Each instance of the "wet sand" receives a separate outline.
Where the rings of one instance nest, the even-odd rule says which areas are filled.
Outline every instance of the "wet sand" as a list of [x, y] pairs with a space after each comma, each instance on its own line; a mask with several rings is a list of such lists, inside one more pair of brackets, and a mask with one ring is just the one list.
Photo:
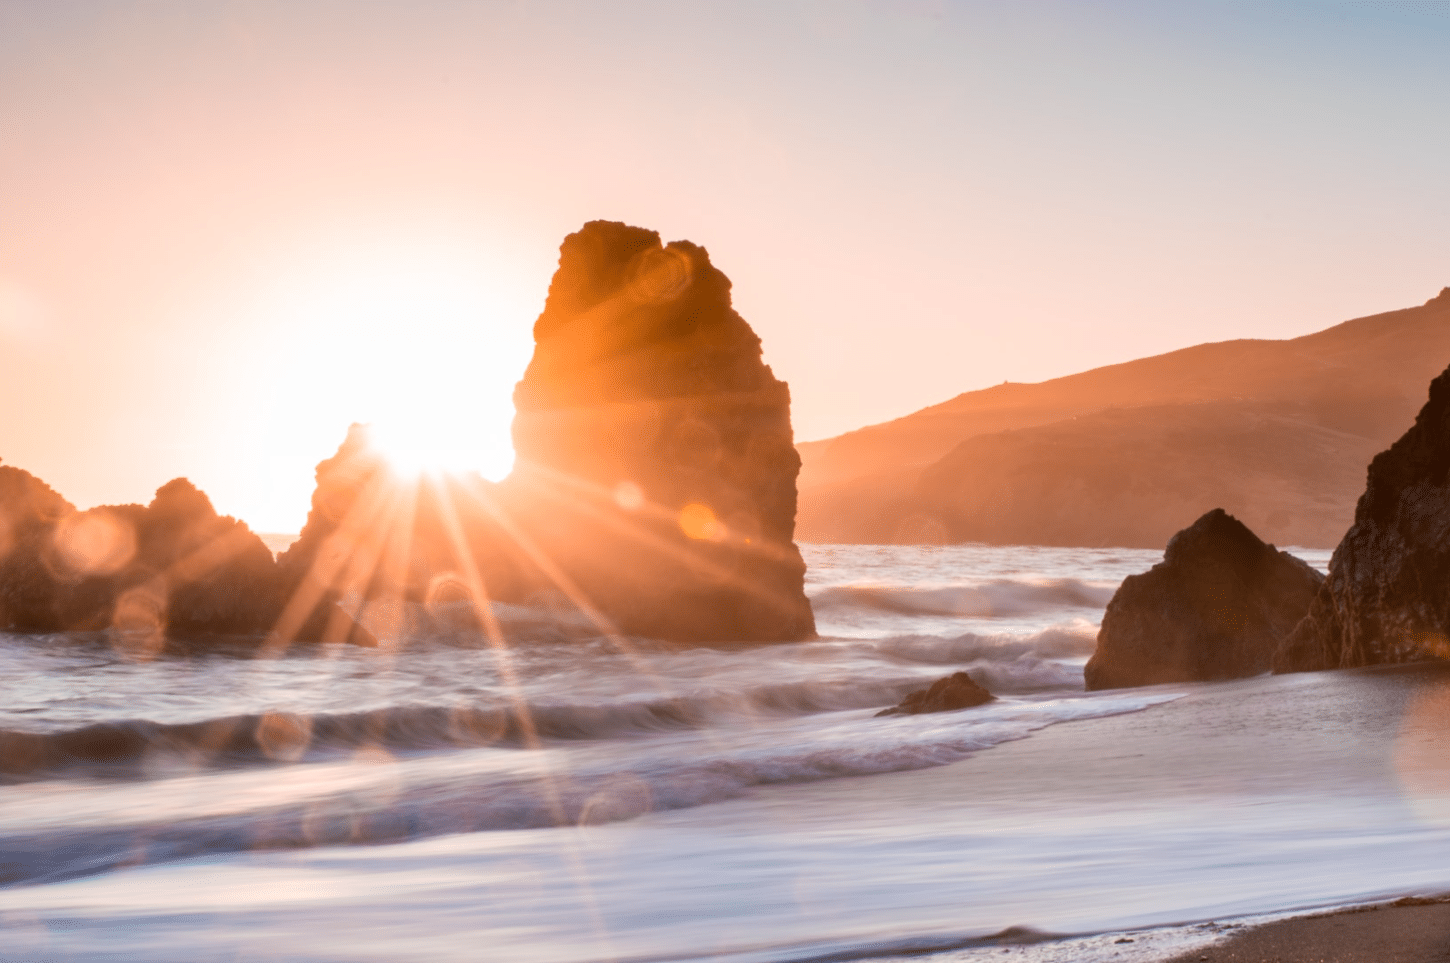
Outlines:
[[1450, 959], [1450, 895], [1432, 899], [1408, 898], [1385, 904], [1282, 920], [1247, 929], [1222, 943], [1171, 958], [1167, 963], [1447, 963]]

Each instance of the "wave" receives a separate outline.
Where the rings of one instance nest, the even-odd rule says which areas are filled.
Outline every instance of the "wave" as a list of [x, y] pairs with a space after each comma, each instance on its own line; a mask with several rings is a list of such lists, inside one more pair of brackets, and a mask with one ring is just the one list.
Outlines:
[[839, 714], [823, 724], [798, 719], [712, 732], [681, 732], [655, 739], [591, 746], [558, 747], [538, 753], [503, 753], [487, 748], [405, 761], [375, 754], [276, 771], [240, 771], [117, 785], [96, 801], [93, 812], [66, 811], [64, 821], [51, 815], [58, 786], [42, 784], [12, 788], [0, 833], [0, 884], [37, 883], [100, 872], [119, 866], [235, 851], [389, 842], [452, 833], [600, 824], [735, 798], [755, 786], [897, 772], [943, 765], [1053, 724], [1137, 711], [1178, 697], [1160, 692], [1073, 697], [1036, 703], [997, 703], [970, 711], [882, 720], [860, 711]]
[[1070, 578], [1053, 579], [997, 579], [978, 584], [929, 587], [862, 585], [835, 586], [818, 591], [811, 598], [813, 608], [819, 613], [828, 614], [843, 608], [865, 609], [902, 615], [989, 618], [1030, 615], [1070, 608], [1104, 609], [1116, 590], [1116, 586], [1107, 586]]
[[[693, 652], [671, 654], [673, 676], [653, 681], [656, 687], [679, 687], [668, 695], [640, 695], [634, 682], [626, 692], [599, 691], [590, 684], [625, 671], [615, 662], [602, 661], [598, 645], [586, 654], [596, 661], [540, 665], [528, 673], [538, 677], [529, 696], [513, 701], [497, 695], [472, 698], [444, 694], [439, 704], [402, 704], [354, 712], [254, 712], [183, 721], [138, 718], [102, 721], [67, 729], [37, 732], [20, 725], [0, 729], [0, 782], [16, 783], [58, 777], [143, 778], [159, 772], [318, 761], [374, 747], [398, 754], [487, 746], [518, 749], [556, 742], [609, 740], [856, 709], [878, 709], [893, 705], [947, 671], [965, 670], [996, 695], [1008, 696], [1082, 690], [1081, 660], [1093, 651], [1092, 627], [1083, 622], [1025, 634], [965, 634], [951, 638], [911, 635], [872, 640], [829, 640], [758, 648], [744, 665], [739, 653]], [[573, 691], [577, 698], [564, 702], [551, 693]], [[558, 651], [545, 644], [538, 652]]]

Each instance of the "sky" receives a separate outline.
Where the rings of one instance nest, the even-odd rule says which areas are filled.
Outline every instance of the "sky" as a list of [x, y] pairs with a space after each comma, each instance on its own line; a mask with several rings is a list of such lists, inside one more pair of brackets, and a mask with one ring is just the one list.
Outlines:
[[185, 475], [258, 531], [297, 531], [305, 516], [315, 463], [334, 452], [352, 421], [370, 421], [412, 457], [506, 473], [511, 403], [563, 237], [590, 219], [621, 220], [704, 245], [733, 283], [734, 304], [762, 338], [766, 362], [791, 385], [797, 440], [824, 438], [1006, 380], [1036, 381], [1208, 341], [1298, 336], [1355, 317], [1423, 303], [1450, 281], [1450, 2], [936, 2], [472, 2], [468, 0], [8, 0], [0, 5], [0, 460], [38, 475], [79, 506], [147, 500], [168, 479]]

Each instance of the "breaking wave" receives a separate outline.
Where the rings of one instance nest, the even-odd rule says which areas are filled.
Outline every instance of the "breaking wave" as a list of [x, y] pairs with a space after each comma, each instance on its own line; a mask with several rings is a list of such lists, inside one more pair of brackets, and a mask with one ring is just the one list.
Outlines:
[[929, 615], [980, 618], [992, 618], [1029, 615], [1069, 608], [1104, 609], [1114, 593], [1117, 585], [1102, 585], [1071, 578], [1053, 579], [998, 579], [975, 585], [957, 585], [937, 587], [919, 587], [864, 585], [832, 586], [812, 595], [812, 604], [817, 613], [830, 613], [835, 609], [852, 607], [913, 616]]
[[490, 747], [405, 761], [364, 755], [282, 771], [238, 771], [208, 776], [207, 791], [190, 797], [188, 777], [119, 784], [107, 792], [103, 812], [71, 812], [63, 823], [52, 817], [51, 796], [65, 789], [52, 782], [12, 788], [5, 822], [0, 825], [0, 883], [40, 882], [100, 872], [119, 866], [235, 851], [386, 842], [450, 833], [608, 823], [735, 798], [753, 786], [876, 774], [940, 766], [1053, 724], [1136, 711], [1177, 697], [1163, 692], [1099, 697], [1077, 696], [1032, 703], [1004, 701], [970, 711], [883, 720], [859, 711], [828, 716], [824, 725], [796, 719], [589, 746], [559, 746], [537, 753], [501, 752]]

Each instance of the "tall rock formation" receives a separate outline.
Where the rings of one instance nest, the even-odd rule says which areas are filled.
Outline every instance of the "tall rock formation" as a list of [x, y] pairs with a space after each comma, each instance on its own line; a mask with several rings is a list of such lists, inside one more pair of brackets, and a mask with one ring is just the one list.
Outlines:
[[1084, 670], [1088, 690], [1245, 677], [1268, 671], [1279, 643], [1304, 616], [1325, 578], [1304, 562], [1263, 542], [1234, 517], [1217, 508], [1173, 536], [1164, 552], [1164, 560], [1147, 572], [1127, 577], [1108, 605], [1098, 637], [1097, 649]]
[[675, 640], [776, 641], [809, 637], [815, 628], [803, 589], [804, 563], [793, 541], [799, 457], [793, 446], [788, 389], [761, 360], [761, 341], [731, 306], [730, 281], [710, 263], [706, 249], [682, 240], [663, 245], [655, 231], [595, 220], [565, 239], [543, 313], [534, 325], [535, 354], [515, 392], [514, 437], [518, 467], [505, 485], [508, 504], [527, 534], [535, 561], [542, 559], [621, 629], [630, 633]]
[[[1429, 398], [1410, 429], [1370, 463], [1365, 490], [1358, 502], [1353, 524], [1333, 554], [1327, 580], [1304, 619], [1276, 656], [1274, 671], [1289, 672], [1450, 658], [1450, 372], [1449, 368], [1430, 383]], [[1450, 301], [1450, 288], [1440, 298]]]

